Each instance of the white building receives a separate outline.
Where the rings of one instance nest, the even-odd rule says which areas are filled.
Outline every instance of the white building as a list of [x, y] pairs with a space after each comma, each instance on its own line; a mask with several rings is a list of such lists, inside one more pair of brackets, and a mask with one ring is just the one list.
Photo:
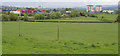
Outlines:
[[20, 11], [10, 11], [10, 13], [20, 14]]
[[103, 10], [103, 13], [107, 13], [112, 14], [114, 13], [114, 10]]
[[71, 13], [71, 11], [66, 11], [66, 13]]

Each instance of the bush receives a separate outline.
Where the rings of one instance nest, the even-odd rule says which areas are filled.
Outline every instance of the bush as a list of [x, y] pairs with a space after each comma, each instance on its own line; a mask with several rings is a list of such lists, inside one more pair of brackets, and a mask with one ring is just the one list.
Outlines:
[[61, 18], [61, 13], [60, 12], [56, 12], [56, 19]]
[[116, 22], [119, 22], [120, 24], [120, 12], [117, 18]]
[[45, 19], [45, 14], [44, 13], [40, 13], [40, 15], [39, 13], [40, 19]]
[[24, 16], [23, 12], [22, 14], [21, 12], [21, 16]]
[[98, 17], [96, 15], [92, 14], [88, 14], [89, 17]]
[[72, 11], [70, 15], [70, 17], [76, 17], [77, 14], [76, 11]]
[[48, 12], [46, 15], [46, 19], [50, 19], [50, 14]]
[[10, 21], [16, 21], [18, 18], [18, 14], [10, 13], [9, 17], [10, 19]]
[[34, 17], [36, 20], [40, 19], [40, 18], [39, 14], [35, 14]]
[[59, 12], [55, 12], [57, 13], [51, 13], [50, 15], [50, 19], [57, 19], [61, 18], [61, 13]]
[[24, 16], [24, 21], [28, 21], [28, 17], [25, 13]]
[[2, 14], [2, 21], [9, 21], [9, 16], [5, 14]]
[[50, 19], [55, 19], [56, 16], [55, 13], [51, 13], [50, 15]]
[[81, 15], [78, 13], [76, 13], [76, 17], [79, 17]]
[[28, 16], [33, 16], [33, 14], [31, 13], [29, 13]]
[[84, 13], [80, 13], [80, 16], [86, 16], [86, 14]]

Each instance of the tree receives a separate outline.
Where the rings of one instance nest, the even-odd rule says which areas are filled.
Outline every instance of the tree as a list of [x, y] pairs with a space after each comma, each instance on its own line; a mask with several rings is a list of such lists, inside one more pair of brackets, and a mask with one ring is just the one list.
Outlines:
[[67, 11], [71, 11], [73, 9], [69, 8], [64, 9]]
[[69, 11], [69, 9], [67, 8], [64, 10]]
[[55, 12], [58, 10], [54, 9], [52, 10]]
[[2, 14], [2, 21], [9, 21], [9, 16], [5, 14]]
[[76, 11], [72, 11], [70, 15], [70, 17], [76, 17], [76, 13], [77, 15]]
[[120, 24], [120, 13], [119, 13], [116, 21], [114, 22], [119, 22]]
[[[94, 14], [88, 14], [89, 17], [98, 17]], [[102, 18], [103, 18], [103, 17], [102, 16]]]
[[50, 13], [46, 13], [46, 19], [50, 19]]
[[28, 17], [25, 13], [24, 16], [24, 21], [28, 21]]
[[22, 14], [21, 12], [21, 16], [24, 16], [23, 12]]
[[81, 13], [80, 11], [80, 16], [86, 16], [86, 14], [85, 13]]
[[44, 13], [40, 13], [40, 15], [39, 13], [40, 19], [45, 19], [45, 14]]
[[57, 19], [61, 18], [61, 13], [59, 12], [55, 12], [57, 13], [51, 13], [50, 15], [50, 19]]
[[48, 10], [46, 10], [47, 13], [51, 13], [50, 12], [49, 8]]
[[9, 17], [10, 19], [10, 21], [16, 21], [18, 18], [18, 14], [10, 13]]
[[69, 8], [69, 12], [70, 11], [73, 9]]
[[40, 20], [40, 18], [39, 14], [35, 14], [34, 17], [34, 18], [38, 20], [39, 18]]
[[33, 13], [29, 13], [28, 16], [33, 16]]
[[56, 19], [62, 18], [61, 17], [61, 13], [59, 12], [54, 13], [56, 14]]
[[56, 16], [55, 13], [51, 13], [50, 15], [50, 19], [55, 19]]

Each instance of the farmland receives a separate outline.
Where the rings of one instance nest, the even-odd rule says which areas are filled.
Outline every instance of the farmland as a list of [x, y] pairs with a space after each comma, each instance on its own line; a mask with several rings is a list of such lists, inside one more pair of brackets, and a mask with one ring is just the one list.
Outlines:
[[[106, 22], [115, 22], [117, 18], [118, 14], [97, 14], [95, 15], [99, 18], [93, 17], [86, 17], [82, 16], [73, 18], [68, 18], [54, 19], [46, 19], [38, 20], [34, 20], [37, 22], [43, 22], [41, 21], [46, 22], [52, 22], [50, 21], [55, 22], [59, 21], [62, 22], [74, 22], [87, 23], [98, 23], [103, 22], [101, 23]], [[103, 17], [103, 18], [102, 19], [102, 17]]]
[[57, 40], [57, 27], [58, 23], [54, 23], [38, 22], [21, 22], [21, 29], [22, 37], [18, 37], [19, 29], [18, 27], [19, 23], [17, 22], [3, 22], [2, 25], [3, 30], [2, 28], [3, 47], [3, 54], [117, 54], [118, 52], [118, 24], [116, 23], [61, 23], [59, 24], [60, 30], [60, 40]]
[[102, 16], [106, 19], [110, 20], [115, 21], [118, 15], [119, 14], [97, 14], [98, 17], [102, 17]]

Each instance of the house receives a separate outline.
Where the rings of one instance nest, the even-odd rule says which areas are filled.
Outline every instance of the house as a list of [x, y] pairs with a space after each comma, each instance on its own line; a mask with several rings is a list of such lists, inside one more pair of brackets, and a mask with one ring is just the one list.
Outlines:
[[66, 11], [67, 14], [72, 12], [70, 11]]
[[20, 11], [10, 11], [10, 13], [20, 14]]
[[39, 11], [35, 10], [21, 10], [21, 13], [37, 13]]
[[103, 10], [103, 13], [107, 13], [112, 14], [115, 12], [112, 10]]

